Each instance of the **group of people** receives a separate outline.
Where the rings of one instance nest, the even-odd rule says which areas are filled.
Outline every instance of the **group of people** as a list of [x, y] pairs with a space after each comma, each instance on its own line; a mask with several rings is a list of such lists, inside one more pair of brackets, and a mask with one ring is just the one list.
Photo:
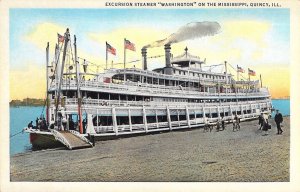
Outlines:
[[36, 121], [36, 126], [33, 126], [33, 121], [32, 121], [28, 124], [28, 128], [43, 130], [47, 130], [48, 129], [48, 125], [44, 117], [41, 116], [39, 119], [37, 116], [35, 123]]
[[[267, 131], [272, 128], [269, 122], [269, 115], [262, 112], [260, 116], [259, 117], [259, 123], [260, 127], [259, 130], [263, 130], [265, 133], [265, 135], [267, 135]], [[279, 110], [276, 110], [276, 113], [274, 118], [277, 128], [277, 134], [282, 134], [283, 132], [281, 124], [283, 121], [283, 117]], [[216, 124], [216, 132], [225, 130], [225, 120], [223, 116], [218, 120]], [[237, 131], [240, 130], [240, 119], [236, 113], [232, 121], [233, 125], [233, 131]], [[204, 120], [205, 127], [204, 125], [204, 131], [208, 131], [208, 130], [212, 131], [212, 123], [211, 125], [207, 117], [205, 115]]]
[[[221, 119], [218, 120], [215, 125], [216, 125], [216, 132], [225, 130], [225, 121], [224, 116], [221, 116]], [[238, 130], [240, 130], [240, 120], [238, 116], [236, 115], [235, 114], [233, 121], [232, 120], [233, 126], [233, 131]], [[205, 115], [204, 120], [205, 127], [204, 125], [204, 131], [206, 131], [210, 130], [210, 132], [212, 131], [213, 127], [213, 126], [209, 121], [207, 117]]]
[[[267, 134], [267, 132], [270, 128], [271, 130], [271, 125], [269, 123], [269, 116], [267, 114], [261, 113], [261, 115], [259, 117], [259, 126], [260, 124], [259, 130], [261, 130], [265, 131], [265, 134]], [[282, 127], [281, 129], [281, 124], [283, 121], [283, 117], [281, 113], [280, 114], [279, 110], [276, 110], [276, 113], [274, 119], [276, 124], [277, 130], [277, 134], [282, 134], [283, 132]]]

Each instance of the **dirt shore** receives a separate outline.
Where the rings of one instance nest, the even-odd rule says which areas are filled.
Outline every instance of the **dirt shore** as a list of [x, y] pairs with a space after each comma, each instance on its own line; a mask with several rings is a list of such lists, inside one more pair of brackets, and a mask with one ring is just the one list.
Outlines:
[[11, 158], [10, 172], [11, 181], [125, 181], [189, 181], [250, 182], [289, 182], [290, 144], [290, 117], [284, 117], [283, 128], [283, 134], [278, 136], [274, 121], [270, 120], [272, 127], [267, 136], [263, 136], [264, 133], [258, 129], [258, 122], [254, 121], [241, 123], [241, 131], [232, 132], [232, 125], [227, 125], [226, 130], [218, 132], [214, 130], [211, 132], [204, 132], [203, 129], [194, 129], [187, 131], [175, 131], [157, 134], [103, 141], [97, 142], [95, 148], [76, 150], [72, 151], [64, 149], [49, 150], [30, 152], [16, 155]]

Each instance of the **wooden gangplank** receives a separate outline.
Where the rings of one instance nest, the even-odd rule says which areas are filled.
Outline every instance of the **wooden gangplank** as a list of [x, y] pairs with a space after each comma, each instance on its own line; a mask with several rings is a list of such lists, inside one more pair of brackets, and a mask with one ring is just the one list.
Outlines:
[[77, 134], [74, 134], [77, 132], [63, 131], [58, 131], [54, 130], [53, 133], [56, 139], [57, 140], [59, 141], [67, 147], [72, 150], [74, 149], [87, 148], [94, 146], [86, 139], [87, 138], [82, 137]]

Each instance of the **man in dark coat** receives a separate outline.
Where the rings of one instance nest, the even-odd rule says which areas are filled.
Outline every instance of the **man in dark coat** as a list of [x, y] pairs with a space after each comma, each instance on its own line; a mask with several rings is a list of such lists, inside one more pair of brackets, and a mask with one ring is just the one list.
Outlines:
[[280, 123], [281, 124], [283, 120], [282, 114], [278, 112], [280, 111], [278, 110], [276, 110], [276, 112], [275, 119], [274, 117], [277, 127], [277, 134], [282, 134], [283, 131], [282, 131]]

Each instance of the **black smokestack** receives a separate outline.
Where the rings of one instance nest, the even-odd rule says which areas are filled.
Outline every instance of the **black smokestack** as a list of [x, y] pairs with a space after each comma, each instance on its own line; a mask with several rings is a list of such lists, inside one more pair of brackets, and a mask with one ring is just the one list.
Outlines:
[[141, 49], [142, 57], [142, 61], [143, 69], [146, 70], [147, 70], [147, 50], [145, 47]]
[[171, 53], [170, 52], [171, 48], [170, 44], [166, 44], [165, 46], [164, 44], [165, 54], [166, 67], [171, 67], [171, 59], [170, 61]]
[[148, 48], [159, 47], [167, 44], [171, 44], [180, 42], [186, 40], [204, 37], [207, 36], [212, 36], [220, 32], [221, 27], [219, 23], [217, 22], [211, 22], [206, 21], [202, 22], [195, 22], [189, 23], [184, 26], [180, 27], [177, 32], [172, 34], [167, 38], [160, 40], [154, 42], [143, 47]]

